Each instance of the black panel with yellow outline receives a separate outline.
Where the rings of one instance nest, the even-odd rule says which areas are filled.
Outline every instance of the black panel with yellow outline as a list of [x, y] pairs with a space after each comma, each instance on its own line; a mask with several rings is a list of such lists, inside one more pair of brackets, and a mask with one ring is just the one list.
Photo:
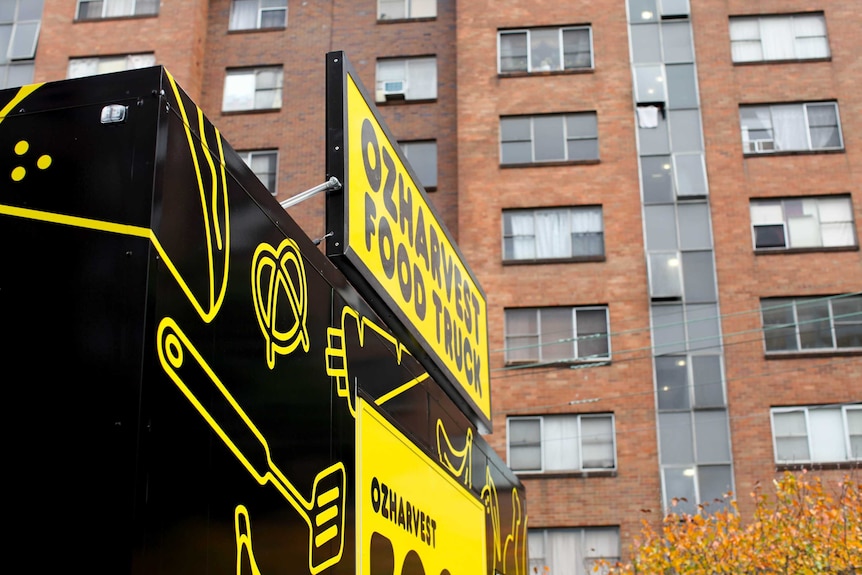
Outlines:
[[[28, 568], [43, 572], [80, 567], [94, 573], [193, 574], [365, 573], [372, 560], [388, 575], [410, 575], [418, 568], [467, 573], [445, 553], [452, 541], [427, 546], [430, 523], [388, 521], [365, 504], [359, 468], [389, 485], [404, 485], [384, 450], [391, 441], [404, 446], [410, 483], [428, 480], [455, 495], [422, 505], [428, 519], [442, 518], [433, 536], [447, 538], [445, 517], [455, 509], [469, 508], [485, 533], [467, 546], [471, 559], [482, 556], [487, 573], [525, 574], [526, 513], [522, 487], [453, 402], [351, 285], [290, 218], [164, 68], [152, 68], [0, 91], [0, 312], [7, 412], [4, 422], [6, 504], [15, 550]], [[371, 421], [381, 444], [363, 443], [361, 421]]]

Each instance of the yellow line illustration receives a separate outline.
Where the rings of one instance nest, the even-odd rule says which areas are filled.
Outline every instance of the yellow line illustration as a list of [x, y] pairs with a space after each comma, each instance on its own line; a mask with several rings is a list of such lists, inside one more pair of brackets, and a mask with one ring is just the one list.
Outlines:
[[[368, 318], [360, 315], [358, 311], [348, 306], [343, 306], [339, 327], [328, 327], [327, 332], [327, 346], [325, 351], [326, 371], [329, 376], [336, 378], [338, 396], [347, 399], [350, 412], [355, 417], [355, 391], [350, 386], [347, 354], [345, 342], [345, 332], [346, 320], [348, 316], [355, 323], [360, 346], [365, 346], [366, 329], [369, 329], [391, 345], [395, 353], [396, 364], [401, 365], [404, 356], [412, 356], [405, 346], [392, 335]], [[427, 371], [403, 384], [374, 400], [376, 404], [381, 405], [428, 378]]]
[[[207, 195], [201, 174], [198, 155], [189, 125], [186, 111], [177, 86], [172, 77], [168, 74], [183, 122], [189, 149], [196, 173], [206, 238], [209, 278], [207, 301], [203, 304], [198, 301], [181, 274], [151, 229], [135, 226], [0, 204], [0, 214], [113, 233], [149, 238], [167, 267], [190, 302], [202, 319], [208, 323], [218, 314], [226, 293], [229, 264], [230, 234], [227, 183], [223, 158], [223, 144], [221, 136], [215, 128], [219, 156], [217, 170], [204, 133], [204, 115], [197, 106], [197, 118], [201, 136], [203, 155], [209, 167], [212, 183], [210, 191], [210, 206], [207, 205]], [[17, 94], [0, 112], [0, 123], [12, 109], [43, 84], [32, 84], [20, 88]], [[216, 278], [214, 259], [216, 250], [222, 253], [224, 266], [221, 278]], [[224, 231], [220, 223], [220, 208], [224, 211]], [[221, 181], [221, 193], [217, 192]], [[217, 245], [213, 247], [213, 236]]]
[[19, 103], [33, 92], [43, 85], [45, 83], [36, 83], [30, 84], [21, 87], [16, 94], [0, 111], [0, 123], [4, 120], [10, 111]]
[[[486, 483], [481, 492], [481, 498], [485, 501], [486, 511], [490, 516], [492, 526], [494, 555], [493, 560], [493, 572], [510, 573], [517, 575], [526, 575], [526, 517], [522, 522], [521, 513], [522, 509], [519, 495], [516, 488], [512, 488], [512, 521], [510, 533], [506, 537], [504, 542], [502, 535], [499, 501], [495, 484], [492, 477], [490, 467], [486, 465]], [[514, 571], [509, 572], [506, 565], [510, 543], [513, 547], [514, 565]], [[497, 565], [501, 565], [502, 569], [497, 570]]]
[[[306, 324], [307, 318], [307, 280], [303, 261], [299, 246], [292, 240], [286, 237], [276, 249], [266, 243], [261, 243], [255, 251], [251, 268], [251, 285], [255, 312], [259, 326], [266, 342], [266, 356], [268, 368], [273, 369], [275, 365], [275, 354], [289, 354], [301, 345], [306, 353], [310, 347]], [[286, 298], [292, 316], [286, 319], [287, 328], [283, 329], [278, 326], [279, 320], [277, 316], [278, 304], [282, 295]]]
[[[340, 561], [343, 552], [346, 497], [346, 472], [343, 462], [338, 462], [321, 471], [314, 479], [311, 499], [304, 498], [272, 460], [269, 446], [266, 439], [198, 352], [173, 319], [166, 317], [159, 324], [157, 338], [158, 355], [163, 368], [184, 395], [260, 486], [271, 483], [306, 521], [309, 531], [309, 570], [313, 575]], [[206, 406], [191, 388], [198, 387], [202, 374], [205, 378]], [[254, 453], [243, 453], [237, 445], [253, 445], [261, 450]], [[224, 402], [216, 409], [207, 409], [215, 400]], [[203, 373], [190, 373], [197, 366]], [[183, 378], [180, 373], [193, 376]], [[193, 361], [185, 362], [189, 356]], [[235, 421], [237, 415], [241, 423]]]
[[261, 575], [253, 552], [251, 536], [251, 525], [247, 509], [242, 505], [238, 505], [235, 510], [235, 535], [237, 547], [236, 554], [236, 575], [243, 575], [244, 571], [243, 566], [245, 563], [244, 559], [247, 559], [251, 575]]
[[[195, 169], [205, 230], [209, 273], [209, 298], [207, 311], [195, 298], [180, 277], [177, 278], [192, 303], [205, 322], [210, 322], [217, 315], [226, 294], [229, 265], [230, 239], [230, 224], [228, 200], [227, 178], [225, 172], [223, 142], [218, 129], [214, 127], [219, 156], [217, 172], [206, 137], [204, 126], [204, 116], [202, 110], [196, 106], [197, 120], [201, 141], [201, 149], [210, 171], [211, 187], [209, 195], [210, 207], [207, 206], [207, 196], [201, 173], [200, 164], [190, 124], [180, 92], [172, 75], [165, 71], [175, 97], [181, 116], [192, 161]], [[216, 250], [223, 253], [223, 272], [218, 292], [216, 295], [216, 273], [214, 267], [214, 256]], [[224, 232], [219, 222], [219, 210], [220, 202], [224, 212]], [[215, 250], [212, 246], [214, 235], [216, 243]], [[219, 181], [221, 185], [221, 196], [218, 192]]]
[[[442, 420], [438, 419], [436, 423], [436, 437], [438, 458], [441, 464], [456, 476], [462, 478], [464, 485], [469, 487], [471, 483], [472, 469], [472, 458], [473, 432], [472, 428], [467, 428], [465, 444], [463, 448], [459, 450], [454, 448], [443, 424]], [[461, 463], [456, 463], [459, 459]]]

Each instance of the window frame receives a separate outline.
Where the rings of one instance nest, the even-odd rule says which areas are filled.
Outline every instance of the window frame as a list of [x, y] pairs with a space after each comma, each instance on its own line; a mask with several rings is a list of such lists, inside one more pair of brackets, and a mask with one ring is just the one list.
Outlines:
[[[781, 253], [805, 251], [823, 251], [853, 249], [858, 249], [859, 243], [856, 231], [852, 197], [848, 194], [805, 196], [769, 198], [751, 198], [749, 202], [750, 214], [750, 226], [753, 248], [756, 254]], [[790, 220], [794, 217], [787, 215], [786, 202], [796, 202], [799, 201], [812, 201], [816, 203], [818, 209], [817, 220], [817, 228], [820, 238], [820, 246], [791, 246]], [[823, 240], [824, 223], [820, 215], [821, 200], [845, 200], [849, 215], [849, 220], [834, 221], [824, 222], [828, 224], [849, 224], [852, 236], [851, 243], [825, 246]], [[784, 246], [772, 245], [758, 246], [758, 229], [770, 227], [777, 228], [780, 224]], [[774, 206], [781, 210], [781, 223], [779, 224], [776, 219], [775, 223], [755, 223], [755, 209], [759, 207], [764, 209], [770, 206]]]
[[[226, 69], [223, 90], [221, 113], [224, 114], [266, 112], [280, 111], [283, 105], [284, 81], [284, 72], [283, 65], [264, 65], [260, 66], [232, 68]], [[253, 103], [253, 107], [247, 108], [225, 108], [225, 103], [227, 99], [227, 91], [228, 77], [244, 75], [253, 74], [255, 82], [253, 91], [251, 95]], [[275, 88], [261, 88], [258, 83], [259, 73], [278, 70], [279, 85]], [[257, 107], [256, 103], [258, 93], [267, 91], [278, 92], [278, 105], [269, 107]], [[275, 99], [275, 93], [272, 98]]]
[[[130, 14], [123, 14], [115, 16], [111, 16], [105, 15], [110, 3], [115, 0], [77, 0], [75, 21], [91, 21], [120, 18], [132, 18], [155, 17], [159, 15], [160, 2], [157, 0], [153, 1], [154, 7], [154, 11], [150, 12], [146, 12], [136, 13], [138, 5], [138, 0], [133, 0], [132, 8]], [[96, 17], [81, 17], [81, 5], [90, 3], [102, 3], [101, 15]]]
[[[743, 147], [743, 153], [745, 157], [784, 154], [817, 153], [843, 152], [845, 148], [839, 106], [836, 100], [761, 104], [742, 104], [739, 108], [740, 130]], [[787, 107], [796, 105], [801, 108], [806, 140], [806, 148], [775, 149], [776, 136], [775, 131], [775, 122], [773, 118], [773, 109], [777, 107]], [[814, 147], [812, 143], [811, 131], [812, 127], [810, 123], [808, 110], [810, 106], [822, 106], [831, 104], [835, 113], [836, 126], [839, 144], [835, 146]], [[742, 110], [753, 110], [758, 108], [769, 110], [770, 125], [768, 129], [757, 131], [768, 131], [772, 139], [750, 139], [749, 134], [751, 128], [743, 124]]]
[[413, 0], [403, 0], [405, 16], [396, 18], [387, 18], [381, 12], [380, 0], [377, 1], [376, 16], [378, 23], [383, 22], [423, 21], [437, 19], [437, 4], [436, 0], [434, 2], [434, 15], [429, 15], [414, 16], [410, 14], [413, 10]]
[[[506, 462], [511, 466], [511, 423], [517, 421], [539, 421], [539, 436], [538, 445], [541, 465], [539, 469], [511, 469], [518, 475], [580, 474], [612, 473], [617, 471], [618, 465], [615, 415], [611, 412], [602, 412], [600, 413], [576, 413], [512, 416], [508, 417], [506, 423]], [[577, 427], [577, 436], [573, 438], [562, 438], [573, 442], [577, 441], [578, 466], [573, 469], [549, 469], [546, 462], [545, 435], [545, 422], [546, 418], [574, 419]], [[583, 454], [584, 448], [584, 438], [582, 430], [582, 423], [583, 419], [596, 419], [609, 420], [611, 428], [610, 443], [613, 461], [611, 467], [585, 467]]]
[[[279, 160], [279, 156], [278, 149], [274, 148], [266, 149], [242, 150], [237, 150], [237, 153], [243, 161], [261, 182], [273, 197], [278, 196], [278, 180], [279, 170], [278, 166]], [[274, 189], [270, 189], [265, 182], [255, 170], [252, 165], [253, 157], [261, 155], [273, 155], [275, 160], [273, 176]]]
[[[829, 36], [824, 11], [782, 14], [761, 14], [739, 15], [729, 17], [728, 28], [730, 40], [731, 60], [734, 65], [767, 64], [773, 63], [792, 62], [827, 61], [831, 60], [831, 48], [829, 42]], [[793, 37], [793, 44], [794, 58], [766, 58], [763, 54], [764, 37], [763, 32], [763, 20], [779, 21], [786, 20]], [[793, 33], [793, 19], [801, 17], [810, 18], [819, 16], [825, 33], [821, 36], [799, 35]], [[803, 38], [820, 38], [824, 39], [827, 52], [826, 56], [803, 57], [798, 55], [797, 41]], [[737, 60], [734, 56], [734, 43], [753, 43], [758, 42], [760, 49], [760, 59], [743, 59]], [[757, 38], [744, 38], [734, 39], [734, 23], [746, 22], [756, 22], [758, 29]]]
[[[527, 366], [534, 364], [538, 366], [553, 364], [565, 365], [580, 364], [601, 364], [610, 363], [612, 356], [609, 309], [608, 305], [589, 305], [585, 306], [516, 307], [504, 309], [504, 326], [505, 364], [510, 366], [514, 365]], [[595, 336], [578, 336], [577, 315], [581, 311], [603, 311], [605, 318], [605, 327], [604, 338], [608, 352], [604, 355], [591, 354], [582, 356], [578, 355], [578, 340], [591, 338]], [[565, 336], [550, 342], [542, 342], [541, 312], [545, 310], [568, 310], [572, 313], [571, 322], [572, 331]], [[532, 311], [536, 313], [536, 333], [509, 334], [510, 321], [508, 313], [516, 311]], [[523, 339], [534, 338], [537, 342], [535, 346], [538, 351], [536, 359], [512, 359], [509, 355], [511, 349], [520, 349], [533, 346], [509, 346], [510, 339]], [[543, 359], [541, 353], [543, 346], [559, 345], [563, 343], [571, 343], [575, 356], [562, 359]]]
[[[379, 58], [375, 65], [375, 100], [377, 104], [402, 103], [424, 103], [436, 101], [439, 95], [439, 83], [437, 59], [436, 55], [425, 55], [421, 56], [410, 56], [390, 58]], [[434, 67], [433, 95], [411, 96], [410, 92], [411, 78], [410, 63], [433, 61]], [[393, 63], [403, 63], [403, 80], [380, 80], [380, 65]], [[396, 82], [400, 81], [407, 86], [400, 92], [388, 92], [385, 87], [386, 82]]]
[[[606, 261], [603, 209], [601, 205], [580, 205], [578, 206], [563, 206], [504, 209], [502, 213], [502, 260], [505, 265], [556, 263], [591, 262]], [[568, 238], [570, 255], [562, 257], [538, 257], [538, 247], [534, 250], [536, 257], [529, 258], [507, 257], [507, 240], [522, 237], [531, 237], [536, 244], [538, 226], [535, 219], [540, 212], [568, 212], [571, 216], [577, 213], [597, 211], [600, 223], [600, 231], [583, 231], [572, 229]], [[506, 228], [507, 215], [531, 213], [534, 221], [532, 234], [517, 234], [513, 232], [507, 235]], [[601, 247], [600, 254], [574, 255], [574, 236], [598, 236]]]
[[[98, 68], [102, 65], [114, 60], [125, 60], [125, 66], [123, 70], [128, 70], [139, 69], [154, 66], [156, 63], [155, 53], [151, 52], [136, 53], [113, 55], [108, 55], [89, 57], [70, 57], [67, 64], [67, 79], [89, 77], [112, 72], [110, 71], [99, 71]], [[73, 63], [86, 61], [89, 60], [95, 60], [97, 69], [95, 73], [89, 74], [72, 76], [71, 74]], [[148, 63], [143, 66], [130, 66], [136, 57], [152, 57], [152, 63]]]
[[[594, 164], [600, 162], [599, 125], [597, 111], [581, 111], [568, 113], [529, 115], [509, 115], [501, 116], [499, 120], [499, 154], [501, 168], [549, 166], [567, 164]], [[562, 123], [562, 141], [558, 142], [565, 153], [565, 157], [545, 160], [536, 160], [537, 141], [535, 124], [538, 119], [548, 119], [557, 117]], [[530, 143], [530, 161], [524, 162], [504, 162], [504, 150], [507, 144], [526, 143]], [[510, 121], [529, 120], [529, 139], [517, 138], [504, 139], [504, 123]], [[570, 159], [569, 144], [578, 141], [595, 141], [596, 157]], [[575, 119], [581, 117], [589, 117], [594, 119], [595, 129], [595, 135], [587, 134], [568, 134], [569, 119]]]
[[[806, 466], [826, 464], [836, 464], [862, 462], [862, 454], [857, 458], [853, 458], [852, 443], [848, 415], [848, 411], [862, 412], [862, 404], [853, 404], [818, 406], [814, 405], [782, 407], [771, 407], [770, 412], [770, 418], [773, 448], [773, 456], [776, 466]], [[842, 440], [845, 458], [840, 460], [829, 460], [815, 458], [815, 446], [813, 442], [810, 417], [811, 410], [823, 409], [838, 410], [839, 408], [843, 435]], [[778, 439], [792, 437], [801, 437], [801, 435], [791, 436], [786, 435], [780, 436], [776, 435], [776, 414], [794, 413], [799, 412], [804, 413], [805, 429], [805, 435], [808, 452], [808, 459], [788, 460], [779, 458]]]
[[[591, 24], [579, 24], [577, 25], [532, 27], [524, 28], [502, 29], [497, 31], [497, 71], [499, 76], [511, 76], [556, 73], [581, 73], [595, 70], [594, 42]], [[559, 69], [533, 69], [531, 33], [539, 30], [556, 30], [558, 34], [558, 47]], [[566, 67], [565, 62], [566, 58], [565, 41], [565, 32], [587, 30], [589, 54], [589, 62], [588, 66]], [[526, 36], [526, 69], [503, 70], [503, 36], [522, 34]]]
[[[398, 142], [401, 149], [418, 179], [417, 183], [421, 185], [425, 191], [436, 191], [439, 181], [439, 176], [438, 161], [439, 161], [437, 140], [432, 139], [427, 140], [402, 140]], [[433, 185], [427, 185], [421, 180], [421, 176], [413, 165], [410, 159], [410, 151], [411, 146], [415, 151], [419, 146], [426, 145], [431, 145], [432, 143], [434, 147], [434, 181]]]
[[[528, 572], [544, 573], [548, 567], [547, 552], [540, 558], [534, 557], [529, 551], [531, 547], [530, 540], [541, 536], [543, 551], [549, 549], [549, 535], [553, 533], [562, 533], [569, 532], [577, 535], [578, 541], [574, 556], [582, 558], [582, 565], [575, 564], [573, 574], [578, 575], [589, 575], [593, 573], [604, 573], [603, 569], [595, 571], [595, 564], [601, 561], [613, 565], [621, 559], [621, 549], [620, 528], [616, 525], [600, 526], [573, 527], [529, 528], [527, 532], [527, 538], [525, 542], [529, 556], [527, 564]], [[588, 554], [589, 550], [588, 543], [588, 536], [590, 532], [607, 531], [615, 531], [617, 555], [612, 556]], [[554, 566], [556, 572], [566, 572], [567, 565]]]
[[[833, 310], [835, 300], [849, 301], [854, 302], [858, 299], [862, 304], [862, 295], [843, 294], [838, 296], [820, 297], [800, 296], [760, 298], [760, 313], [763, 332], [763, 340], [764, 352], [767, 357], [793, 356], [815, 354], [857, 353], [862, 351], [862, 346], [838, 346], [838, 336], [836, 332], [836, 319], [840, 320], [837, 325], [853, 325], [857, 323], [857, 317], [855, 313], [850, 316], [851, 321], [842, 315], [836, 316]], [[828, 318], [820, 318], [813, 320], [803, 320], [802, 325], [811, 324], [828, 320], [829, 324], [829, 336], [832, 343], [831, 347], [821, 346], [813, 346], [803, 347], [804, 330], [800, 330], [799, 305], [811, 304], [816, 305], [821, 303], [826, 304], [828, 311]], [[791, 324], [786, 321], [767, 323], [764, 317], [764, 312], [773, 312], [785, 308], [789, 308], [793, 316]], [[794, 349], [769, 349], [770, 338], [768, 333], [772, 331], [776, 334], [772, 339], [783, 338], [786, 342], [791, 330], [795, 345]], [[858, 317], [858, 323], [862, 323], [862, 312]]]
[[[284, 0], [283, 6], [275, 7], [264, 7], [262, 4], [263, 0], [257, 0], [257, 10], [255, 27], [232, 27], [234, 15], [234, 10], [237, 0], [231, 0], [228, 24], [228, 32], [242, 32], [272, 30], [282, 30], [286, 28], [288, 24], [288, 1]], [[283, 24], [276, 26], [262, 26], [263, 14], [266, 12], [280, 12], [284, 14]]]

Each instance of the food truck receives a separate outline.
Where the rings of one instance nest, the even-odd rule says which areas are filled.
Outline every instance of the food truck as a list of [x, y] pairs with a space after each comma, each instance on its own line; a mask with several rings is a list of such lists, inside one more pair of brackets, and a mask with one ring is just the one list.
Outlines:
[[[334, 233], [322, 247], [306, 235], [163, 66], [0, 90], [0, 318], [3, 326], [5, 491], [10, 551], [19, 563], [38, 572], [85, 569], [94, 574], [248, 574], [525, 575], [527, 514], [524, 487], [481, 435], [489, 430], [490, 404], [484, 295], [342, 52], [327, 54], [327, 175], [327, 225]], [[400, 212], [388, 213], [394, 197]]]

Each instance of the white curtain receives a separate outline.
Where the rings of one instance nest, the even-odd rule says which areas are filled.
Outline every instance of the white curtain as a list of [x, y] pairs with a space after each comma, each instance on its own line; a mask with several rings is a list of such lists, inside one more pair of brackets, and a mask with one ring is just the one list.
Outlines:
[[230, 16], [229, 29], [233, 30], [252, 29], [257, 27], [258, 0], [233, 0], [231, 4], [231, 12]]
[[854, 231], [850, 203], [846, 198], [828, 198], [819, 200], [818, 204], [821, 226], [822, 240], [823, 246], [851, 246], [855, 244], [854, 237]]
[[775, 145], [776, 149], [785, 151], [792, 150], [808, 150], [807, 131], [801, 105], [777, 105], [770, 107]]
[[548, 531], [548, 549], [546, 551], [550, 569], [550, 575], [583, 575], [583, 570], [578, 568], [578, 556], [577, 549], [579, 545], [580, 531], [559, 530], [561, 531]]
[[825, 58], [829, 56], [829, 48], [828, 44], [824, 18], [820, 15], [798, 15], [793, 17], [792, 26], [795, 38], [796, 57], [801, 59], [810, 58]]
[[514, 259], [537, 259], [533, 212], [526, 212], [511, 214], [511, 224], [513, 236], [512, 243], [513, 254]]
[[67, 74], [67, 78], [77, 78], [89, 76], [97, 74], [98, 70], [99, 58], [76, 58], [74, 59], [70, 59]]
[[113, 17], [126, 16], [134, 14], [134, 6], [135, 0], [107, 0], [104, 12], [105, 17]]
[[569, 210], [542, 210], [536, 212], [536, 249], [538, 258], [564, 258], [571, 257], [571, 242], [572, 224]]
[[559, 417], [545, 417], [543, 425], [543, 446], [545, 470], [579, 470], [577, 416], [561, 416]]
[[155, 65], [155, 58], [154, 54], [137, 54], [128, 56], [127, 63], [127, 69], [136, 69], [148, 67]]
[[407, 73], [408, 83], [406, 97], [409, 99], [431, 99], [437, 97], [437, 70], [435, 58], [422, 58], [422, 59], [407, 60]]
[[379, 12], [378, 14], [381, 19], [401, 19], [406, 17], [407, 15], [405, 11], [405, 0], [379, 0]]
[[796, 58], [794, 47], [795, 40], [792, 29], [792, 20], [789, 18], [762, 18], [760, 22], [763, 51], [763, 56], [764, 60], [785, 60]]
[[759, 61], [763, 59], [763, 53], [760, 40], [760, 29], [758, 19], [754, 18], [734, 19], [730, 22], [730, 33], [732, 53], [732, 60], [735, 62]]
[[410, 0], [411, 9], [410, 12], [410, 17], [414, 18], [431, 17], [435, 17], [437, 14], [436, 10], [437, 0]]
[[846, 460], [847, 456], [843, 440], [844, 433], [841, 409], [809, 409], [810, 438], [813, 449], [812, 460], [822, 462], [833, 462]]
[[228, 74], [225, 79], [225, 83], [223, 97], [223, 111], [246, 110], [254, 108], [255, 98], [255, 76], [254, 72], [246, 72], [244, 73]]

